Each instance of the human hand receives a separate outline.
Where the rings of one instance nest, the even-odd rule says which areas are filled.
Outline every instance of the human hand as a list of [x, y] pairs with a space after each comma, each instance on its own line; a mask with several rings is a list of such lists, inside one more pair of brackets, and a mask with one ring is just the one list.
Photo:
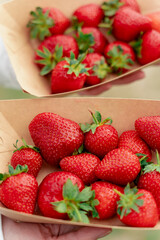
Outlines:
[[110, 89], [112, 86], [117, 85], [128, 84], [135, 81], [143, 79], [145, 77], [145, 73], [141, 70], [138, 71], [133, 73], [128, 75], [129, 76], [125, 76], [111, 82], [98, 86], [97, 87], [86, 90], [79, 92], [79, 94], [83, 96], [84, 95], [91, 95], [93, 96], [98, 95]]
[[10, 219], [3, 216], [2, 224], [3, 228], [4, 240], [22, 240], [20, 239], [27, 240], [69, 240], [73, 239], [82, 240], [96, 240], [103, 237], [107, 235], [111, 232], [111, 229], [102, 228], [84, 227], [79, 227], [71, 225], [67, 225], [47, 224], [25, 223], [19, 222], [21, 223], [18, 223]]

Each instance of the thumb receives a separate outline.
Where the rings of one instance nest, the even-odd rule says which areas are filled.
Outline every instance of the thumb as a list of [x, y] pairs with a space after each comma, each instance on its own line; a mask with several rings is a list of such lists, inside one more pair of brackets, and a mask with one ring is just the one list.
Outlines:
[[81, 240], [96, 240], [105, 236], [111, 233], [112, 229], [108, 228], [101, 228], [87, 227], [83, 227], [79, 229], [79, 230], [75, 232], [71, 232], [67, 234], [63, 235], [58, 238], [58, 240], [68, 240], [72, 239]]

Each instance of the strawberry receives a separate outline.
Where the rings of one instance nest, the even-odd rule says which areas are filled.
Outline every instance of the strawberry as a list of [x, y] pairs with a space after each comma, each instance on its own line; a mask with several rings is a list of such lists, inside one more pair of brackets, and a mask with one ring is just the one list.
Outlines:
[[83, 87], [86, 79], [86, 75], [88, 75], [88, 69], [84, 66], [86, 65], [81, 63], [83, 60], [85, 56], [86, 55], [79, 55], [78, 59], [76, 59], [74, 54], [75, 53], [71, 52], [71, 57], [69, 58], [65, 58], [65, 60], [58, 63], [54, 69], [53, 69], [51, 77], [51, 90], [52, 94], [55, 93], [61, 93], [75, 90], [80, 89]]
[[83, 62], [86, 66], [88, 68], [92, 68], [88, 71], [89, 75], [86, 78], [85, 84], [91, 86], [89, 85], [94, 85], [100, 83], [107, 75], [110, 71], [110, 69], [103, 55], [102, 55], [98, 53], [89, 53], [91, 54], [87, 54], [87, 55]]
[[88, 153], [82, 153], [75, 155], [66, 157], [61, 160], [60, 162], [60, 166], [63, 171], [65, 171], [70, 172], [75, 174], [83, 180], [84, 184], [88, 185], [96, 181], [97, 179], [95, 175], [94, 170], [99, 163], [100, 163], [100, 159], [96, 156], [92, 154]]
[[55, 8], [47, 7], [43, 8], [37, 7], [35, 12], [33, 11], [30, 13], [32, 17], [32, 19], [28, 22], [27, 27], [30, 28], [30, 34], [31, 38], [37, 38], [41, 40], [42, 41], [47, 37], [48, 37], [54, 34], [63, 34], [65, 30], [69, 27], [70, 23], [70, 21], [59, 9]]
[[[49, 174], [44, 178], [39, 187], [38, 198], [38, 205], [43, 215], [49, 217], [56, 218], [65, 219], [69, 218], [74, 221], [89, 222], [87, 215], [88, 211], [92, 211], [97, 217], [96, 211], [94, 207], [98, 202], [94, 200], [94, 191], [91, 191], [91, 187], [85, 187], [83, 181], [77, 176], [75, 174], [63, 171], [54, 172]], [[92, 202], [92, 207], [91, 205]]]
[[117, 147], [118, 143], [118, 135], [117, 130], [112, 126], [108, 124], [110, 123], [111, 125], [112, 121], [110, 118], [108, 118], [102, 121], [102, 119], [101, 115], [97, 110], [94, 115], [91, 111], [91, 114], [93, 118], [93, 123], [91, 124], [85, 123], [87, 124], [80, 124], [82, 131], [85, 133], [84, 138], [84, 146], [86, 150], [93, 154], [94, 154], [100, 158], [103, 158], [108, 152]]
[[18, 143], [18, 139], [16, 142], [16, 145], [13, 146], [17, 149], [13, 152], [11, 159], [11, 164], [15, 169], [18, 164], [24, 166], [22, 165], [27, 165], [28, 167], [28, 174], [32, 174], [33, 176], [37, 177], [38, 174], [40, 170], [42, 165], [42, 161], [43, 161], [41, 156], [39, 152], [39, 149], [30, 145], [27, 145], [27, 144], [24, 139], [22, 139], [23, 143], [23, 145], [22, 146], [18, 148], [17, 143]]
[[70, 155], [82, 145], [84, 136], [82, 131], [77, 123], [71, 120], [62, 117], [56, 114], [49, 112], [44, 112], [35, 116], [32, 120], [29, 125], [29, 131], [35, 145], [39, 148], [44, 160], [54, 166], [58, 165], [59, 161], [63, 158]]
[[81, 26], [86, 27], [98, 27], [98, 25], [101, 21], [103, 18], [103, 12], [101, 8], [98, 4], [90, 3], [92, 4], [87, 4], [79, 7], [74, 11], [73, 15], [73, 19], [74, 21], [76, 20]]
[[143, 116], [145, 117], [141, 117], [137, 119], [136, 118], [135, 124], [135, 128], [141, 138], [150, 146], [152, 150], [156, 150], [157, 149], [160, 153], [160, 116]]
[[152, 29], [156, 30], [156, 31], [160, 32], [160, 11], [155, 11], [157, 12], [153, 12], [145, 15], [150, 18], [152, 22]]
[[149, 30], [151, 30], [151, 20], [147, 17], [133, 10], [129, 7], [123, 7], [117, 11], [114, 18], [112, 28], [113, 26], [113, 31], [112, 31], [114, 35], [118, 40], [128, 42], [134, 40], [141, 32], [145, 32]]
[[138, 183], [138, 188], [147, 190], [147, 191], [151, 192], [156, 202], [158, 209], [158, 213], [160, 218], [160, 161], [159, 156], [157, 151], [157, 164], [152, 163], [152, 164], [147, 165], [143, 170], [142, 175], [140, 176], [137, 185]]
[[131, 46], [128, 44], [124, 42], [119, 41], [115, 41], [107, 45], [104, 51], [104, 54], [113, 72], [119, 72], [117, 73], [125, 72], [131, 68], [135, 61], [135, 54]]
[[152, 155], [151, 151], [147, 144], [142, 140], [138, 134], [138, 132], [134, 130], [129, 130], [124, 132], [120, 135], [119, 140], [118, 147], [121, 148], [125, 148], [129, 149], [135, 153], [135, 154], [139, 153], [147, 155], [148, 159], [147, 158], [147, 162], [151, 161]]
[[127, 149], [118, 148], [111, 151], [105, 155], [100, 164], [96, 167], [95, 172], [96, 176], [100, 179], [105, 180], [118, 185], [125, 185], [128, 183], [130, 183], [135, 180], [139, 173], [141, 169], [139, 158], [131, 151]]
[[0, 187], [0, 200], [7, 208], [21, 212], [27, 213], [29, 214], [33, 214], [35, 207], [36, 200], [38, 187], [38, 184], [35, 177], [34, 176], [27, 173], [28, 168], [26, 164], [23, 168], [21, 165], [16, 165], [18, 166], [14, 169], [10, 164], [8, 167], [9, 171], [8, 173], [0, 174], [0, 182], [1, 180]]
[[94, 52], [100, 53], [103, 54], [104, 50], [105, 47], [108, 42], [104, 35], [102, 33], [98, 28], [92, 27], [83, 27], [83, 28], [79, 30], [76, 38], [79, 48], [80, 51], [83, 52], [84, 52], [90, 47], [92, 48]]
[[137, 59], [139, 63], [143, 65], [151, 62], [159, 58], [160, 58], [160, 34], [158, 31], [154, 30], [150, 30], [143, 34], [138, 41], [132, 42], [133, 49], [135, 45], [135, 50], [137, 54]]
[[75, 39], [71, 36], [63, 35], [55, 35], [45, 39], [38, 47], [35, 54], [35, 61], [40, 68], [42, 69], [40, 73], [41, 75], [45, 75], [52, 71], [53, 70], [57, 63], [61, 61], [63, 57], [70, 57], [71, 51], [75, 54], [76, 58], [77, 57], [79, 52], [77, 43]]
[[113, 21], [115, 15], [118, 10], [124, 7], [129, 7], [133, 10], [139, 13], [140, 13], [140, 9], [138, 4], [136, 0], [109, 0], [102, 3], [101, 7], [104, 13], [104, 17], [102, 22], [99, 25], [99, 27], [111, 28]]
[[151, 193], [145, 190], [141, 189], [137, 189], [136, 187], [131, 189], [129, 185], [127, 185], [124, 190], [124, 194], [123, 194], [115, 189], [115, 192], [119, 194], [120, 195], [120, 199], [117, 204], [117, 214], [120, 220], [125, 224], [129, 226], [138, 227], [153, 227], [157, 224], [158, 220], [158, 212], [156, 203]]
[[98, 213], [99, 217], [99, 219], [107, 219], [113, 217], [116, 213], [117, 206], [117, 202], [119, 199], [119, 195], [116, 193], [115, 193], [114, 189], [116, 189], [121, 192], [123, 193], [123, 188], [113, 184], [107, 182], [97, 181], [91, 185], [93, 191], [94, 189], [95, 193], [95, 197], [99, 202], [100, 203], [96, 206], [95, 207]]

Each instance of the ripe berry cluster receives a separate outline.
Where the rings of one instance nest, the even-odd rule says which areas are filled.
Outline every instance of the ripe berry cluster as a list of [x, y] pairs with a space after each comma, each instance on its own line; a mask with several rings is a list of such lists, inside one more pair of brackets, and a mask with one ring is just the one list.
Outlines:
[[[107, 118], [103, 120], [101, 114], [97, 111], [94, 113], [90, 111], [92, 118], [92, 123], [79, 123], [50, 112], [46, 112], [40, 113], [33, 118], [28, 127], [32, 139], [36, 147], [29, 145], [23, 140], [24, 145], [19, 148], [16, 141], [15, 150], [11, 158], [8, 173], [0, 174], [0, 200], [7, 208], [26, 213], [33, 214], [38, 210], [42, 214], [47, 217], [62, 219], [70, 219], [73, 221], [88, 223], [90, 218], [103, 219], [107, 219], [111, 218], [117, 214], [120, 221], [129, 226], [140, 227], [153, 227], [157, 224], [160, 214], [160, 161], [158, 152], [160, 152], [160, 116], [147, 116], [141, 117], [135, 120], [135, 129], [125, 131], [119, 136], [117, 130], [112, 125], [112, 118]], [[57, 167], [58, 170], [50, 173], [46, 175], [38, 186], [36, 178], [43, 166], [43, 161], [50, 166]], [[153, 152], [156, 152], [157, 160], [157, 164], [152, 162], [153, 157]]]
[[104, 80], [111, 73], [121, 74], [134, 67], [136, 62], [142, 65], [152, 62], [160, 57], [160, 33], [154, 29], [153, 16], [149, 15], [143, 15], [136, 0], [109, 0], [100, 5], [93, 3], [81, 6], [75, 10], [70, 18], [66, 17], [59, 9], [52, 7], [41, 8], [37, 6], [36, 10], [31, 12], [31, 18], [27, 25], [30, 31], [31, 38], [38, 39], [39, 46], [37, 48], [35, 54], [35, 63], [39, 66], [41, 76], [46, 75], [50, 80], [51, 94], [72, 91], [97, 84]]

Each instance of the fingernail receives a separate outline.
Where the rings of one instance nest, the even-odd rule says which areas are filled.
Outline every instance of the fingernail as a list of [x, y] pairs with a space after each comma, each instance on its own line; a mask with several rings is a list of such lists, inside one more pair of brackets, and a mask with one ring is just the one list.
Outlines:
[[105, 237], [105, 236], [110, 234], [112, 231], [113, 230], [108, 228], [106, 229], [101, 229], [101, 233], [98, 235], [98, 239], [99, 238]]

